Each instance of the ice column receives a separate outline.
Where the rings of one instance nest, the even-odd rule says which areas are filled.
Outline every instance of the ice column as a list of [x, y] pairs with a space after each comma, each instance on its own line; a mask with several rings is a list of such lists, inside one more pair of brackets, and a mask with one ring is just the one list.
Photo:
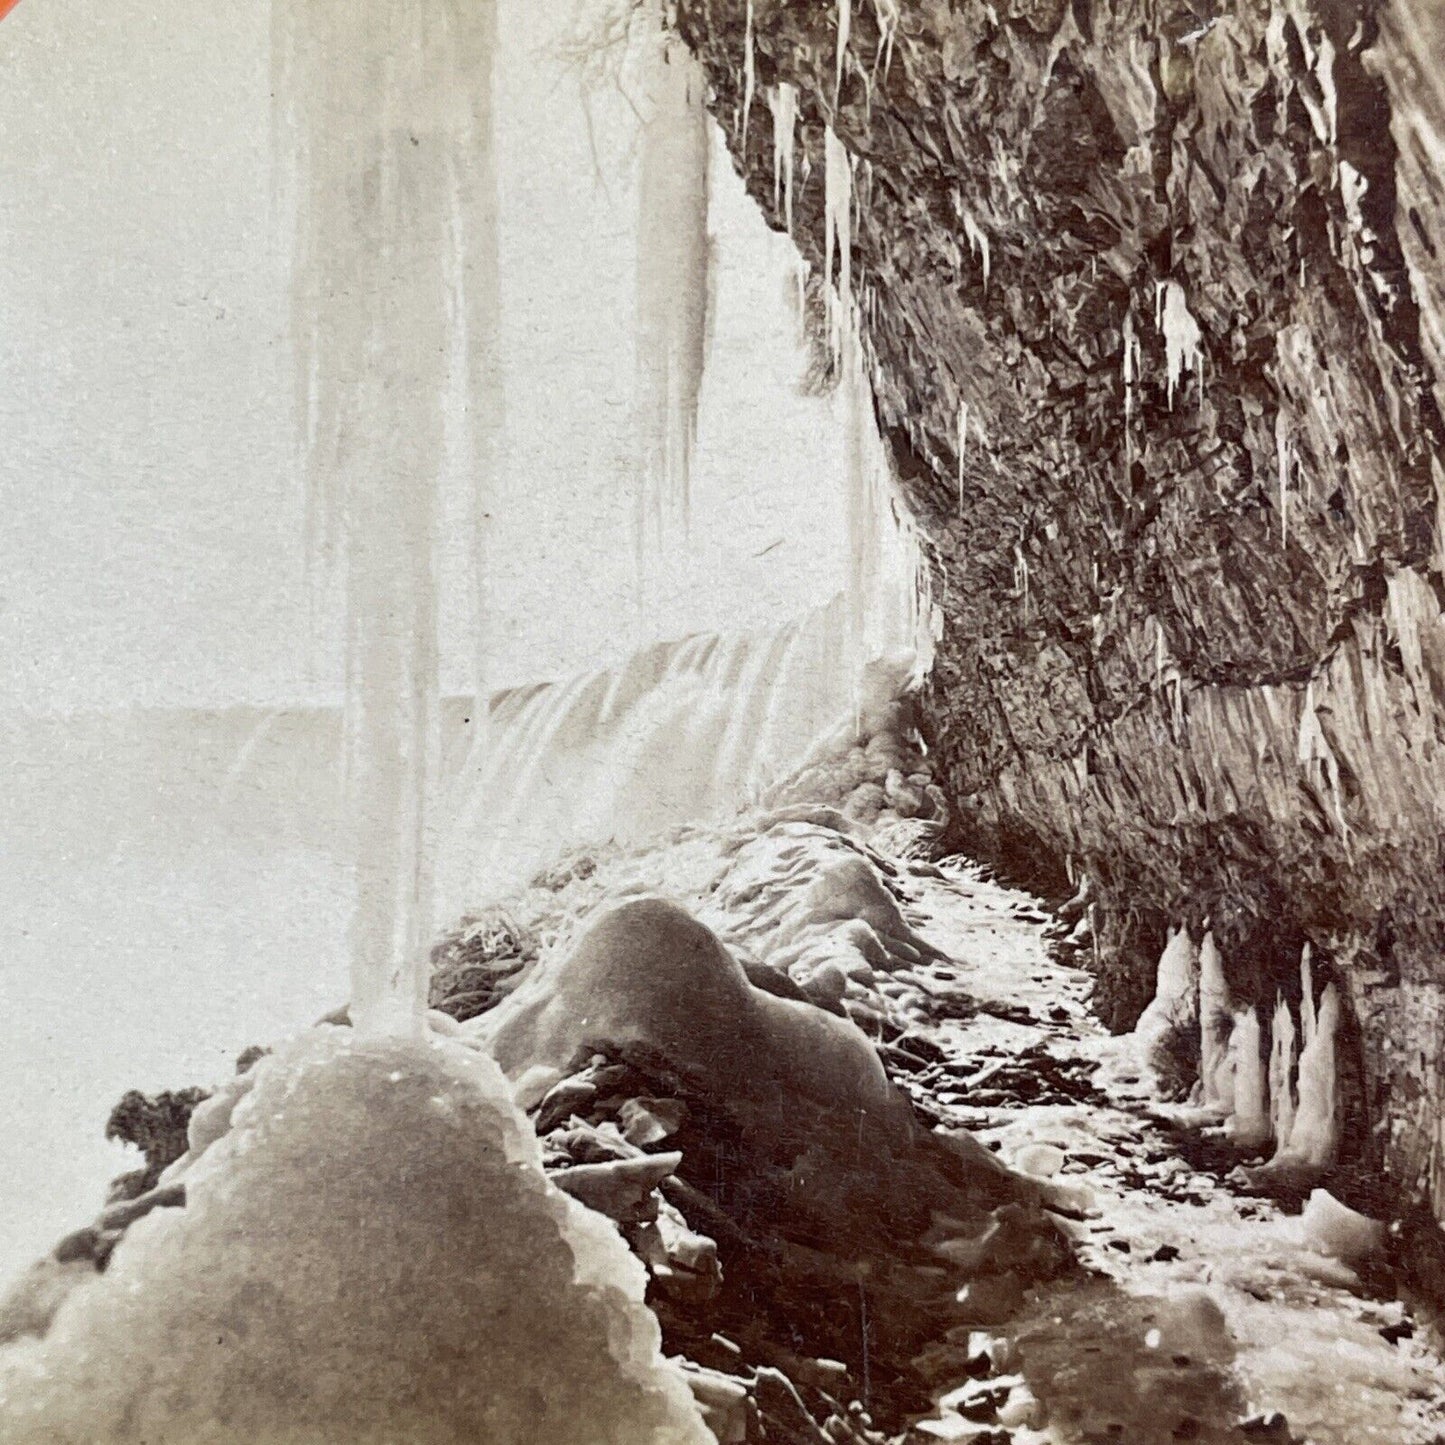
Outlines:
[[661, 541], [665, 515], [671, 512], [687, 522], [692, 463], [705, 358], [709, 276], [708, 203], [709, 128], [703, 72], [679, 38], [668, 32], [659, 16], [644, 40], [650, 51], [644, 58], [649, 92], [641, 136], [637, 281], [637, 401], [639, 493], [636, 538], [641, 562], [649, 532], [655, 544]]
[[[497, 414], [495, 185], [491, 157], [491, 75], [496, 33], [495, 0], [277, 0], [274, 12], [273, 86], [281, 131], [291, 141], [288, 179], [296, 213], [293, 324], [311, 543], [323, 555], [339, 546], [347, 596], [345, 761], [358, 892], [352, 930], [352, 1014], [359, 1028], [373, 1032], [416, 1032], [424, 1016], [439, 750], [436, 505], [444, 469], [460, 452], [480, 485], [485, 483]], [[448, 398], [464, 393], [469, 421], [448, 420]]]

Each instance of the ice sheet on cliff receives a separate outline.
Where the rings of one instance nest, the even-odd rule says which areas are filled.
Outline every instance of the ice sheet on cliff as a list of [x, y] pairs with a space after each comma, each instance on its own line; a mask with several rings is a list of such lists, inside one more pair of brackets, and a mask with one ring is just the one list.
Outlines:
[[294, 1041], [257, 1066], [255, 1084], [236, 1111], [233, 1127], [186, 1172], [187, 1207], [156, 1212], [132, 1227], [106, 1271], [72, 1292], [44, 1340], [25, 1340], [0, 1350], [0, 1439], [8, 1445], [131, 1445], [141, 1438], [153, 1445], [313, 1445], [316, 1440], [523, 1445], [711, 1445], [681, 1374], [660, 1359], [657, 1322], [641, 1303], [645, 1274], [609, 1224], [558, 1193], [543, 1177], [539, 1145], [492, 1061], [457, 1043], [368, 1040], [328, 1027]]

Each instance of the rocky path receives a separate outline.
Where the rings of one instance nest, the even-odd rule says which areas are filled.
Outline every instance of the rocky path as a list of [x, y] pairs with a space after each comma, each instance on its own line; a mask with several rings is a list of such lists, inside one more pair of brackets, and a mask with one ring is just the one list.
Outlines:
[[[1438, 1445], [1445, 1440], [1445, 1369], [1393, 1289], [1385, 1260], [1350, 1268], [1294, 1217], [1235, 1182], [1239, 1153], [1208, 1133], [1208, 1118], [1152, 1097], [1132, 1041], [1105, 1035], [1088, 1006], [1092, 979], [1056, 942], [1060, 923], [1030, 897], [997, 885], [968, 863], [919, 861], [932, 835], [900, 824], [864, 829], [825, 806], [801, 806], [679, 835], [637, 854], [605, 849], [546, 874], [511, 909], [470, 921], [435, 952], [433, 1029], [508, 1060], [512, 1035], [535, 1017], [562, 1031], [561, 1065], [547, 1069], [538, 1036], [510, 1062], [548, 1173], [559, 1187], [612, 1220], [643, 1267], [666, 1352], [679, 1363], [720, 1445], [1174, 1445]], [[237, 1076], [191, 1118], [202, 1091], [123, 1101], [117, 1115], [151, 1167], [126, 1179], [96, 1224], [71, 1234], [0, 1309], [0, 1341], [45, 1333], [64, 1294], [99, 1272], [138, 1217], [186, 1207], [185, 1154], [225, 1128], [264, 1051], [249, 1051]], [[847, 1016], [863, 1030], [915, 1109], [903, 1108]], [[586, 1045], [579, 1055], [563, 1025], [576, 1004]], [[993, 1166], [985, 1147], [1037, 1186]]]
[[[989, 1354], [992, 1370], [943, 1394], [938, 1417], [915, 1426], [916, 1438], [993, 1442], [1313, 1442], [1318, 1445], [1420, 1445], [1445, 1439], [1445, 1372], [1383, 1276], [1371, 1279], [1303, 1246], [1298, 1219], [1186, 1162], [1179, 1149], [1186, 1112], [1151, 1100], [1127, 1041], [1106, 1036], [1087, 1008], [1090, 976], [1051, 957], [1044, 916], [1026, 897], [994, 885], [966, 864], [907, 870], [900, 879], [922, 934], [952, 961], [920, 965], [913, 980], [938, 997], [940, 1019], [929, 1032], [947, 1060], [905, 1080], [920, 1107], [936, 1112], [943, 1126], [967, 1129], [1022, 1171], [1051, 1177], [1061, 1219], [1077, 1248], [1084, 1275], [1036, 1288], [1007, 1328], [969, 1342]], [[971, 1016], [958, 1004], [965, 996], [979, 1006]]]

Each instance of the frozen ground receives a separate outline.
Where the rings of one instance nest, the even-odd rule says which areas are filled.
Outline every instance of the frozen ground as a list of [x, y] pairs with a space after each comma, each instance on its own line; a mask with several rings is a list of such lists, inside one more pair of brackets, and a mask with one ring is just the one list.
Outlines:
[[[1127, 1041], [1106, 1036], [1087, 1009], [1090, 976], [1050, 959], [1042, 917], [1025, 897], [992, 884], [967, 865], [949, 864], [933, 876], [908, 877], [924, 934], [956, 963], [922, 968], [935, 988], [965, 988], [982, 1006], [973, 1019], [940, 1023], [934, 1035], [948, 1052], [948, 1065], [923, 1086], [945, 1119], [997, 1147], [1003, 1158], [1031, 1172], [1049, 1170], [1073, 1196], [1066, 1227], [1090, 1276], [1036, 1291], [1000, 1349], [1038, 1399], [1043, 1431], [1018, 1430], [1018, 1441], [1308, 1440], [1317, 1445], [1425, 1445], [1445, 1430], [1445, 1374], [1398, 1301], [1372, 1294], [1351, 1269], [1302, 1246], [1298, 1220], [1193, 1168], [1177, 1153], [1167, 1121], [1140, 1081]], [[928, 1432], [944, 1439], [974, 1439], [975, 1425], [947, 1412]]]
[[[1189, 1162], [1194, 1114], [1150, 1098], [1130, 1041], [1107, 1037], [1088, 1011], [1089, 976], [1049, 946], [1058, 922], [1031, 898], [997, 885], [963, 861], [923, 862], [930, 823], [897, 815], [925, 804], [910, 749], [882, 733], [798, 785], [844, 801], [844, 811], [778, 799], [779, 807], [721, 827], [687, 827], [651, 849], [595, 848], [564, 861], [495, 916], [457, 934], [437, 975], [454, 1020], [432, 1019], [458, 1046], [494, 1048], [539, 1136], [545, 1169], [559, 1187], [610, 1219], [647, 1271], [647, 1298], [712, 1430], [722, 1442], [1022, 1445], [1172, 1445], [1173, 1441], [1431, 1445], [1445, 1430], [1441, 1364], [1378, 1264], [1366, 1276], [1306, 1247], [1299, 1220], [1226, 1180]], [[846, 1048], [828, 1079], [805, 1039], [843, 1041], [847, 1017], [872, 1039], [891, 1076], [913, 1100], [921, 1130], [900, 1120]], [[161, 1222], [129, 1239], [115, 1207], [98, 1223], [97, 1254], [113, 1248], [120, 1281], [132, 1276]], [[1038, 1185], [997, 1174], [969, 1136]], [[741, 963], [702, 967], [715, 938]], [[667, 930], [702, 951], [682, 969]], [[579, 1028], [592, 1051], [579, 1068], [567, 1040]], [[386, 1190], [401, 1218], [409, 1218], [404, 1179]], [[661, 894], [707, 927], [647, 903]], [[731, 1002], [704, 1011], [711, 978]], [[1075, 1264], [1056, 1247], [1056, 1229], [1073, 1241]], [[633, 983], [642, 1003], [620, 1006]]]

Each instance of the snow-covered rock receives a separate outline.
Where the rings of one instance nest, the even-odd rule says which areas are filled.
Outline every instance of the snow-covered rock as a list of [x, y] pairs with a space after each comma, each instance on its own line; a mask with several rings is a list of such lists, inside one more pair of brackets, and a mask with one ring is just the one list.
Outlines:
[[186, 1171], [187, 1207], [156, 1211], [132, 1226], [103, 1273], [72, 1290], [44, 1336], [0, 1349], [0, 1437], [9, 1445], [232, 1445], [307, 1445], [318, 1440], [444, 1442], [707, 1445], [712, 1441], [680, 1373], [661, 1358], [658, 1324], [642, 1303], [645, 1273], [609, 1223], [566, 1198], [543, 1175], [538, 1142], [492, 1061], [452, 1041], [366, 1040], [345, 1029], [323, 1028], [285, 1046], [260, 1064], [228, 1130]]

